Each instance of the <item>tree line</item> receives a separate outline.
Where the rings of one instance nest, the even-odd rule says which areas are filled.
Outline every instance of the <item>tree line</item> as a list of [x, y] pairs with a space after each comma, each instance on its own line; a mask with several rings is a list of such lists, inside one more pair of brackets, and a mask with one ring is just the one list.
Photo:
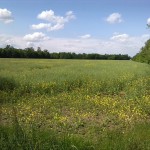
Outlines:
[[146, 42], [144, 47], [141, 48], [140, 52], [135, 55], [132, 59], [133, 60], [139, 62], [146, 63], [150, 64], [150, 39], [148, 40], [146, 41], [148, 42]]
[[103, 54], [105, 55], [95, 53], [87, 54], [86, 53], [78, 54], [70, 52], [53, 52], [51, 53], [47, 50], [41, 50], [41, 49], [39, 46], [36, 51], [33, 47], [29, 47], [24, 49], [18, 49], [13, 47], [13, 46], [8, 45], [4, 48], [0, 48], [0, 58], [35, 58], [52, 59], [88, 59], [105, 60], [128, 60], [132, 58], [126, 54], [125, 55], [121, 54]]

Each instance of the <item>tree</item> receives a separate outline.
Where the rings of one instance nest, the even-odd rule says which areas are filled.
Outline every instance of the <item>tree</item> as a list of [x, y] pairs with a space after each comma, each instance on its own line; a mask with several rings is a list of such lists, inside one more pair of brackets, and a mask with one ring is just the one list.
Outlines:
[[31, 48], [25, 48], [25, 53], [27, 58], [36, 58], [35, 53], [35, 51], [33, 47], [29, 47]]
[[146, 41], [148, 42], [146, 42], [144, 47], [141, 48], [140, 52], [135, 55], [132, 59], [132, 60], [136, 61], [150, 64], [150, 39], [148, 40]]
[[85, 53], [79, 54], [68, 52], [61, 52], [57, 53], [55, 52], [51, 53], [47, 50], [42, 51], [40, 47], [38, 47], [35, 51], [33, 47], [29, 47], [24, 49], [18, 49], [13, 47], [9, 45], [8, 45], [4, 48], [0, 48], [0, 58], [37, 58], [58, 59], [86, 59], [103, 60], [127, 60], [131, 58], [127, 55], [115, 54], [105, 54], [103, 55], [95, 53], [87, 54]]

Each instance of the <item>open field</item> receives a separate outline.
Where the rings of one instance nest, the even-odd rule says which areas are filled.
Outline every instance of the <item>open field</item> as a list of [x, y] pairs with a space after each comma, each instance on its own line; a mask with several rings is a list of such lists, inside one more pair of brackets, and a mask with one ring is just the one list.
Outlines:
[[33, 59], [0, 59], [0, 87], [1, 119], [1, 149], [30, 149], [75, 150], [81, 149], [88, 150], [135, 150], [150, 150], [150, 65], [129, 61], [112, 61], [76, 60], [55, 60]]

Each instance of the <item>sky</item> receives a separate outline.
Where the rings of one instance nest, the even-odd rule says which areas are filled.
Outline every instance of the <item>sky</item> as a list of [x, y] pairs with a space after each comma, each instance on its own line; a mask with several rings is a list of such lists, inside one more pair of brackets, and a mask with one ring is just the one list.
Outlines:
[[36, 49], [40, 46], [42, 50], [46, 49], [50, 52], [64, 52], [87, 53], [112, 54], [127, 54], [133, 56], [140, 51], [141, 47], [145, 45], [144, 44], [150, 37], [150, 29], [146, 28], [148, 23], [150, 26], [150, 0], [0, 0], [0, 47], [4, 47], [7, 45], [11, 45], [17, 48], [33, 47]]

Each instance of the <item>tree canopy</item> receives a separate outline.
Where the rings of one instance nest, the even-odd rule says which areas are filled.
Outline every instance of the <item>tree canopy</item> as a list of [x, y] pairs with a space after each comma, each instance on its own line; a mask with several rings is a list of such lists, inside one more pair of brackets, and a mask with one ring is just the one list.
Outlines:
[[136, 61], [150, 64], [150, 39], [148, 40], [146, 41], [148, 42], [146, 42], [144, 47], [141, 48], [140, 52], [135, 55], [132, 59], [132, 60]]
[[103, 60], [128, 60], [132, 58], [126, 54], [122, 55], [124, 54], [99, 54], [95, 53], [87, 54], [86, 53], [78, 54], [70, 52], [57, 52], [59, 53], [53, 52], [51, 53], [47, 50], [41, 50], [41, 49], [39, 46], [36, 51], [33, 47], [29, 47], [24, 49], [18, 49], [13, 47], [9, 45], [8, 45], [4, 48], [0, 48], [0, 58], [37, 58], [54, 59], [86, 59]]

